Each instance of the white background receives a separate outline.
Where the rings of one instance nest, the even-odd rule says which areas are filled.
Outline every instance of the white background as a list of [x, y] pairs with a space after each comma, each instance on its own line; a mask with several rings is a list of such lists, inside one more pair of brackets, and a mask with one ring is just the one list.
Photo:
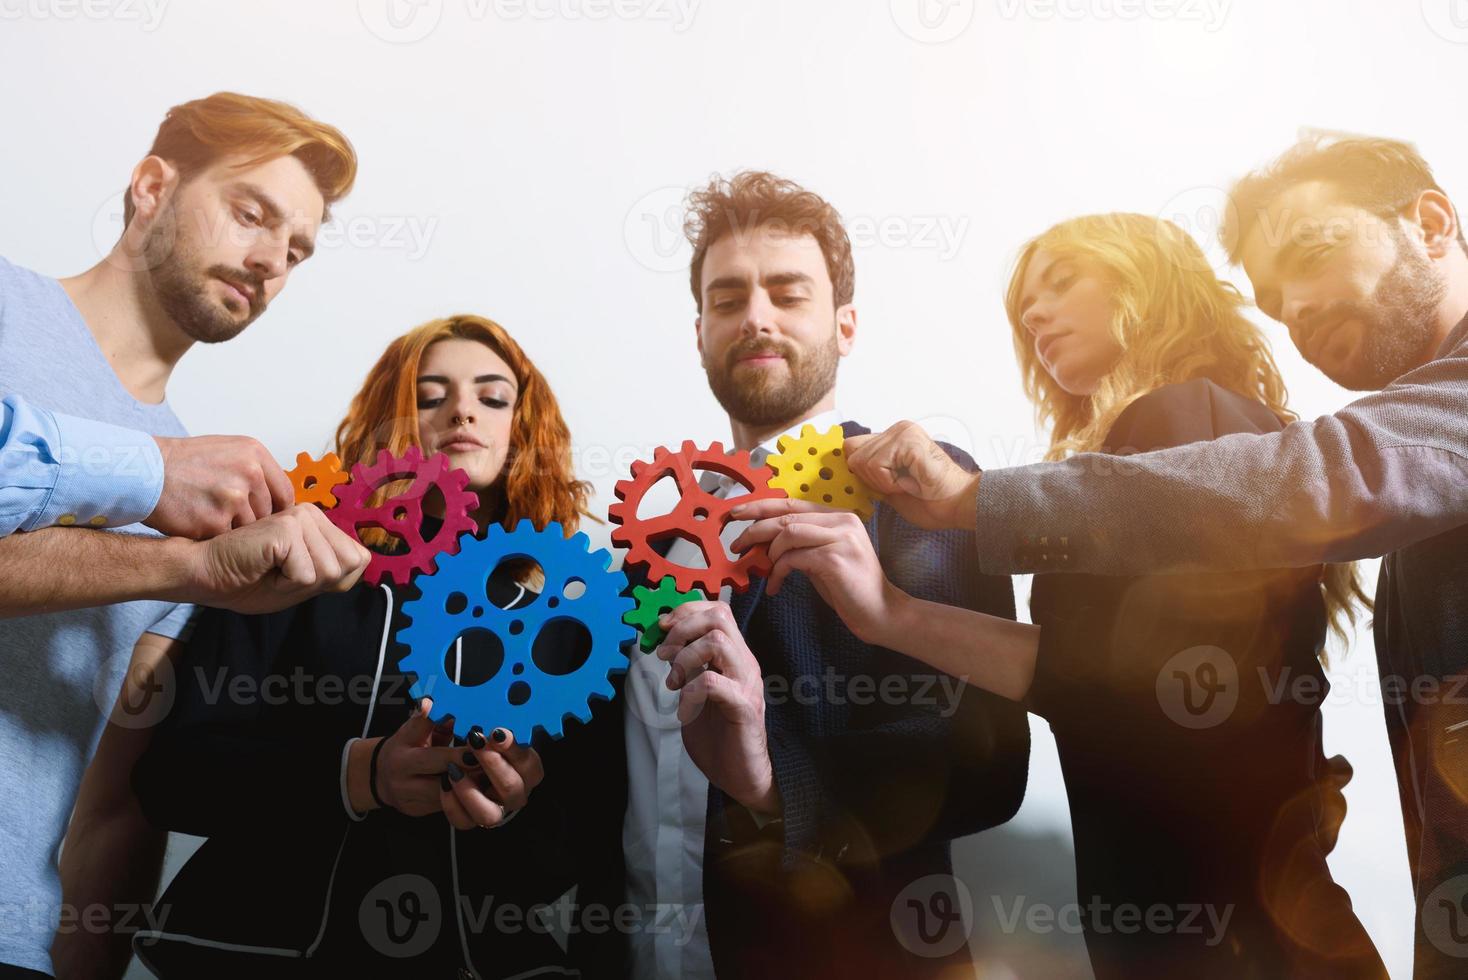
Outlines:
[[[1019, 387], [1000, 295], [1016, 246], [1060, 218], [1107, 209], [1165, 214], [1211, 243], [1222, 186], [1287, 146], [1305, 125], [1414, 139], [1451, 193], [1467, 186], [1468, 141], [1454, 106], [1468, 63], [1468, 3], [1463, 0], [1028, 0], [618, 0], [458, 0], [208, 3], [189, 0], [0, 0], [0, 255], [54, 276], [93, 264], [120, 230], [120, 191], [168, 106], [224, 88], [287, 99], [345, 130], [362, 155], [360, 178], [318, 251], [264, 318], [232, 344], [191, 352], [170, 386], [170, 401], [194, 433], [245, 432], [260, 437], [283, 462], [323, 447], [365, 371], [389, 338], [426, 319], [463, 310], [494, 316], [515, 333], [557, 389], [577, 441], [578, 462], [605, 502], [628, 460], [660, 443], [728, 437], [698, 366], [677, 205], [684, 191], [716, 171], [768, 167], [810, 186], [843, 211], [856, 241], [859, 343], [842, 370], [841, 403], [846, 413], [878, 427], [902, 417], [927, 419], [991, 468], [1037, 458], [1042, 450]], [[1331, 865], [1398, 978], [1409, 975], [1412, 901], [1369, 638], [1361, 635], [1344, 663], [1327, 714], [1329, 752], [1344, 752], [1356, 766], [1347, 824]], [[1047, 727], [1040, 721], [1023, 829], [1066, 832], [1066, 807]], [[1267, 324], [1298, 412], [1327, 413], [1348, 399], [1296, 357], [1281, 328]]]

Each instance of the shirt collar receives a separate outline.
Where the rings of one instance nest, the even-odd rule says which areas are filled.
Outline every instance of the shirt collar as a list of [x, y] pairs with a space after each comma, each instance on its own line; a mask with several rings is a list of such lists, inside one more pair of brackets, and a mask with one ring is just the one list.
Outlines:
[[[815, 415], [801, 421], [751, 450], [750, 454], [752, 466], [761, 467], [766, 463], [768, 457], [778, 452], [778, 441], [786, 436], [797, 437], [805, 425], [810, 425], [821, 432], [828, 431], [831, 427], [839, 425], [844, 421], [839, 409], [833, 409]], [[706, 491], [722, 496], [730, 491], [736, 483], [733, 479], [716, 474], [706, 474], [704, 487]]]
[[798, 437], [805, 425], [811, 425], [819, 432], [823, 433], [844, 422], [839, 409], [834, 408], [801, 421], [751, 450], [751, 461], [756, 467], [764, 465], [769, 456], [778, 453], [778, 442], [785, 437]]

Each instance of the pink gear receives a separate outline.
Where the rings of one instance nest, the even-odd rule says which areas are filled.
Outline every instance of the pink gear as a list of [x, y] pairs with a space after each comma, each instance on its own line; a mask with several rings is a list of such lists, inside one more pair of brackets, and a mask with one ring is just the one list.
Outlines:
[[[384, 448], [373, 465], [358, 463], [352, 467], [350, 482], [336, 490], [339, 505], [325, 514], [337, 527], [360, 540], [359, 528], [376, 526], [406, 542], [408, 550], [392, 555], [375, 552], [363, 576], [366, 581], [376, 586], [385, 576], [399, 586], [408, 584], [414, 572], [434, 573], [438, 553], [457, 554], [460, 534], [477, 530], [471, 512], [479, 506], [478, 494], [467, 490], [468, 475], [464, 470], [450, 469], [447, 455], [438, 453], [426, 459], [418, 447], [411, 446], [399, 457]], [[443, 525], [429, 541], [422, 538], [423, 498], [432, 486], [437, 486], [445, 501]], [[374, 507], [367, 504], [375, 492], [390, 483], [411, 478], [411, 486]]]
[[[726, 583], [740, 593], [748, 588], [751, 575], [769, 574], [768, 548], [761, 544], [733, 561], [729, 558], [719, 537], [730, 520], [728, 510], [739, 504], [762, 499], [785, 498], [785, 490], [767, 486], [774, 473], [767, 467], [754, 467], [748, 452], [726, 453], [721, 443], [714, 443], [706, 450], [699, 450], [692, 441], [685, 441], [677, 454], [661, 447], [656, 449], [653, 462], [637, 461], [631, 466], [632, 479], [616, 483], [615, 492], [620, 502], [611, 506], [608, 520], [619, 526], [610, 533], [613, 544], [628, 549], [626, 564], [646, 567], [652, 583], [672, 575], [680, 593], [698, 588], [715, 597]], [[680, 494], [679, 504], [669, 514], [644, 520], [636, 517], [638, 507], [647, 491], [665, 476], [673, 476]], [[708, 568], [693, 568], [673, 564], [653, 550], [653, 544], [676, 536], [699, 546]], [[715, 472], [740, 482], [750, 493], [731, 499], [720, 499], [699, 487], [695, 469]]]

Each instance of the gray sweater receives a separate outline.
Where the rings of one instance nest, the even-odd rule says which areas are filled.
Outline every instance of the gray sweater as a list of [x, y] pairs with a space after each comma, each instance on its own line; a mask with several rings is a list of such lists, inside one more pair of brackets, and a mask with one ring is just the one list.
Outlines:
[[1277, 434], [1235, 434], [1214, 440], [1125, 458], [1085, 453], [1060, 462], [986, 471], [979, 489], [978, 559], [985, 574], [1061, 571], [1108, 574], [1291, 567], [1375, 557], [1468, 523], [1468, 321], [1467, 317], [1449, 335], [1435, 359], [1329, 416], [1293, 423]]

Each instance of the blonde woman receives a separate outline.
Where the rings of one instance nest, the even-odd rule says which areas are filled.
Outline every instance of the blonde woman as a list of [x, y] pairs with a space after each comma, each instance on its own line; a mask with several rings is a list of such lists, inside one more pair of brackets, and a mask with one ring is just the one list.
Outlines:
[[[736, 517], [758, 520], [734, 546], [769, 540], [776, 562], [770, 592], [793, 570], [806, 574], [859, 637], [902, 652], [1017, 701], [1050, 721], [1060, 753], [1075, 837], [1080, 920], [1098, 980], [1117, 978], [1385, 977], [1381, 960], [1325, 863], [1337, 828], [1322, 788], [1332, 780], [1322, 749], [1320, 706], [1328, 686], [1322, 667], [1329, 625], [1344, 633], [1361, 593], [1349, 565], [1247, 573], [1112, 577], [1056, 573], [1034, 577], [1031, 626], [912, 599], [886, 582], [854, 517], [775, 500], [746, 506]], [[1247, 432], [1274, 432], [1291, 419], [1278, 369], [1235, 288], [1218, 280], [1193, 240], [1171, 223], [1140, 215], [1106, 214], [1066, 221], [1023, 246], [1005, 301], [1026, 390], [1051, 430], [1051, 458], [1088, 450], [1124, 454]]]

